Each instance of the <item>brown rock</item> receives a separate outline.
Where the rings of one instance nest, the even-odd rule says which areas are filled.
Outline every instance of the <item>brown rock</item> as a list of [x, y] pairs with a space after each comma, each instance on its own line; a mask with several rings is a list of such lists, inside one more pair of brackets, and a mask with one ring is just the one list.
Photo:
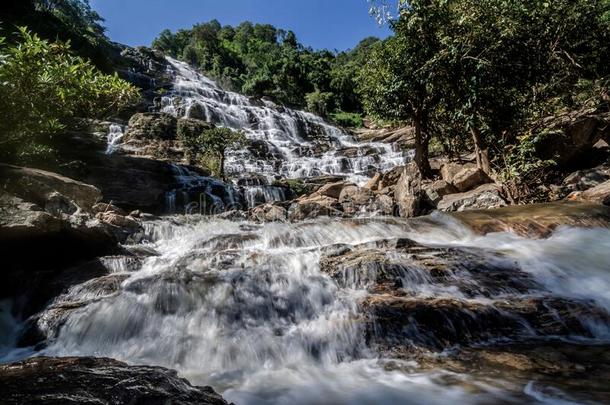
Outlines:
[[481, 169], [475, 168], [468, 168], [468, 167], [461, 170], [453, 176], [452, 183], [459, 192], [463, 192], [468, 191], [482, 184], [491, 183], [494, 181], [486, 174]]
[[424, 190], [428, 198], [433, 204], [437, 204], [444, 196], [449, 194], [456, 193], [457, 189], [452, 185], [443, 180], [436, 180], [436, 181], [422, 185], [422, 190]]
[[476, 165], [472, 163], [465, 163], [463, 164], [454, 162], [450, 162], [442, 165], [440, 170], [442, 179], [448, 183], [453, 183], [453, 180], [456, 174], [466, 168], [476, 168]]

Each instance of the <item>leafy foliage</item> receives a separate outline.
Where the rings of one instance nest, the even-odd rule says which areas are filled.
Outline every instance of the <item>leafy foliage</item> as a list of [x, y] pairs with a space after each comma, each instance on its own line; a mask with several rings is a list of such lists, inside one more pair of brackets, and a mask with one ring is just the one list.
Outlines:
[[228, 149], [240, 147], [246, 139], [243, 133], [224, 127], [217, 127], [210, 129], [203, 130], [198, 136], [181, 137], [184, 146], [190, 158], [197, 160], [204, 166], [208, 168], [214, 175], [224, 178], [224, 167], [226, 152]]
[[365, 61], [370, 45], [379, 40], [369, 37], [351, 51], [335, 54], [325, 50], [315, 51], [300, 44], [292, 31], [286, 31], [267, 24], [242, 23], [235, 27], [222, 25], [215, 20], [207, 23], [197, 24], [189, 30], [178, 30], [176, 34], [164, 29], [154, 41], [153, 47], [196, 66], [206, 74], [214, 78], [224, 87], [253, 96], [268, 96], [283, 104], [299, 107], [311, 107], [312, 111], [327, 114], [336, 109], [353, 112], [362, 110], [359, 99], [355, 92], [354, 78], [359, 67]]
[[2, 158], [12, 160], [31, 160], [38, 157], [47, 157], [53, 150], [53, 138], [64, 130], [73, 126], [78, 118], [107, 118], [139, 100], [139, 91], [116, 75], [107, 75], [102, 73], [89, 62], [71, 54], [70, 44], [58, 42], [51, 43], [30, 32], [25, 28], [20, 28], [21, 42], [11, 45], [3, 39], [0, 45], [0, 113], [4, 118], [0, 121], [1, 151]]
[[115, 52], [114, 46], [105, 35], [105, 29], [103, 25], [103, 18], [91, 8], [88, 0], [20, 0], [6, 2], [0, 10], [0, 35], [6, 37], [9, 42], [18, 41], [22, 38], [13, 35], [16, 26], [26, 26], [42, 38], [51, 41], [59, 40], [71, 43], [71, 49], [77, 55], [90, 60], [99, 68], [107, 72], [112, 71], [113, 60]]
[[[541, 170], [549, 166], [551, 160], [537, 157], [537, 143], [555, 135], [534, 130], [535, 123], [546, 117], [567, 110], [579, 110], [585, 100], [597, 100], [598, 106], [608, 104], [608, 98], [593, 95], [582, 83], [596, 83], [606, 81], [610, 73], [607, 61], [610, 54], [610, 26], [607, 19], [610, 3], [606, 0], [559, 0], [552, 2], [545, 0], [520, 1], [512, 0], [413, 0], [402, 2], [398, 20], [391, 23], [396, 35], [375, 47], [359, 77], [359, 87], [365, 109], [370, 114], [381, 119], [411, 121], [421, 130], [420, 141], [425, 148], [429, 137], [434, 136], [448, 149], [474, 146], [479, 165], [488, 170], [490, 162], [513, 178], [528, 178], [527, 173]], [[420, 170], [427, 170], [425, 162], [419, 161]]]

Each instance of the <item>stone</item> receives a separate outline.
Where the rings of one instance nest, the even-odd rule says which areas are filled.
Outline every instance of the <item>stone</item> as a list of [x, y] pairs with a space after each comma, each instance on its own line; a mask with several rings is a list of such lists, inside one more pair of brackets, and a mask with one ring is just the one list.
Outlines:
[[446, 212], [456, 212], [474, 209], [485, 209], [503, 207], [508, 205], [502, 194], [502, 188], [494, 184], [484, 184], [473, 190], [461, 193], [445, 195], [437, 205], [437, 209]]
[[575, 192], [568, 196], [567, 199], [573, 201], [584, 201], [602, 204], [605, 205], [610, 205], [610, 179], [594, 187], [582, 192]]
[[109, 212], [100, 212], [96, 214], [96, 218], [105, 223], [115, 227], [131, 230], [139, 229], [142, 225], [134, 218], [127, 216], [121, 215], [115, 212], [107, 211]]
[[476, 168], [476, 165], [472, 163], [463, 163], [449, 162], [442, 165], [440, 171], [442, 179], [446, 182], [452, 184], [455, 176], [457, 174], [464, 169], [469, 168]]
[[277, 205], [271, 204], [265, 204], [256, 207], [252, 209], [250, 214], [253, 219], [260, 222], [277, 222], [286, 221], [288, 217], [288, 213], [285, 208]]
[[75, 212], [77, 208], [89, 212], [94, 204], [103, 198], [99, 189], [91, 185], [54, 173], [37, 169], [0, 164], [0, 178], [2, 182], [0, 186], [5, 192], [44, 208], [48, 208], [53, 215], [61, 212], [71, 214]]
[[131, 366], [116, 360], [105, 358], [79, 357], [52, 358], [48, 357], [35, 357], [24, 361], [0, 365], [0, 379], [2, 383], [2, 403], [9, 405], [34, 404], [107, 404], [111, 405], [128, 404], [166, 405], [170, 403], [176, 405], [225, 405], [228, 403], [210, 387], [193, 386], [185, 379], [178, 377], [177, 372], [161, 367], [139, 366]]
[[577, 160], [592, 150], [594, 145], [601, 139], [606, 138], [610, 133], [610, 120], [607, 115], [600, 114], [594, 110], [587, 110], [575, 111], [557, 116], [552, 116], [542, 120], [541, 123], [548, 132], [553, 134], [553, 136], [544, 137], [536, 144], [536, 154], [543, 160], [550, 159], [554, 160], [558, 165], [564, 165], [573, 162]]
[[194, 138], [198, 136], [205, 130], [214, 128], [213, 124], [203, 121], [199, 119], [189, 118], [179, 118], [177, 121], [177, 138], [181, 140]]
[[394, 196], [398, 210], [399, 215], [405, 218], [409, 218], [425, 214], [428, 210], [427, 198], [425, 192], [421, 190], [421, 177], [415, 165], [412, 164], [404, 167], [402, 173], [395, 186], [394, 191]]
[[170, 114], [164, 113], [136, 113], [130, 118], [127, 130], [124, 136], [124, 143], [133, 140], [150, 140], [154, 139], [161, 140], [175, 140], [177, 133], [177, 119]]
[[312, 219], [320, 216], [341, 217], [344, 215], [341, 205], [337, 200], [326, 196], [313, 195], [309, 196], [305, 196], [295, 201], [290, 207], [288, 211], [288, 216], [291, 221], [298, 221], [308, 219]]
[[452, 216], [465, 224], [475, 232], [479, 234], [485, 234], [493, 232], [511, 232], [531, 238], [543, 238], [549, 236], [558, 226], [587, 227], [595, 227], [610, 228], [610, 207], [595, 203], [562, 201], [550, 203], [509, 206], [495, 209], [476, 210], [453, 213]]
[[332, 198], [339, 199], [343, 189], [348, 186], [353, 186], [353, 184], [351, 183], [341, 181], [341, 182], [330, 183], [324, 185], [316, 191], [316, 194]]
[[572, 173], [563, 180], [562, 185], [572, 191], [583, 191], [596, 186], [610, 179], [610, 170], [605, 167], [597, 167], [589, 170], [580, 170]]
[[382, 178], [382, 174], [378, 172], [370, 179], [367, 182], [363, 187], [374, 191], [377, 190], [381, 182]]
[[126, 216], [128, 216], [126, 212], [120, 208], [114, 205], [107, 203], [96, 203], [92, 208], [92, 212], [96, 214], [98, 213], [102, 213], [111, 212], [119, 215]]
[[483, 184], [490, 183], [494, 181], [482, 170], [478, 168], [467, 168], [462, 169], [453, 176], [452, 184], [459, 192], [463, 192], [471, 190]]
[[422, 190], [424, 190], [429, 201], [435, 205], [446, 195], [454, 193], [457, 193], [457, 189], [452, 185], [443, 180], [437, 180], [431, 183], [426, 183], [422, 185]]

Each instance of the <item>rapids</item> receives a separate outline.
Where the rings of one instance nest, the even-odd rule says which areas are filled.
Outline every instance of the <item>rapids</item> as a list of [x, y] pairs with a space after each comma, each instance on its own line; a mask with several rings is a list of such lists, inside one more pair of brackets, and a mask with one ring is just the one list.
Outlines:
[[[562, 228], [546, 240], [534, 240], [502, 232], [479, 237], [453, 218], [439, 214], [429, 218], [410, 220], [387, 218], [333, 220], [326, 218], [296, 224], [235, 222], [200, 216], [173, 216], [146, 223], [146, 247], [155, 254], [144, 259], [138, 271], [115, 260], [110, 277], [118, 277], [120, 287], [114, 292], [93, 283], [75, 286], [56, 302], [79, 303], [44, 349], [32, 352], [8, 353], [6, 359], [36, 354], [68, 356], [105, 356], [135, 364], [160, 365], [175, 369], [194, 384], [211, 385], [227, 399], [238, 404], [393, 403], [433, 404], [460, 403], [571, 403], [576, 400], [559, 388], [536, 382], [421, 367], [416, 360], [383, 357], [366, 337], [367, 319], [359, 303], [371, 294], [366, 284], [339, 283], [321, 269], [321, 258], [346, 247], [371, 246], [384, 241], [407, 238], [426, 246], [479, 252], [492, 264], [518, 265], [536, 281], [529, 293], [505, 291], [497, 297], [507, 301], [536, 295], [585, 300], [602, 309], [610, 310], [610, 230]], [[440, 288], [432, 279], [410, 277], [405, 269], [401, 290], [414, 298], [447, 297], [462, 302], [488, 304], [491, 298], [475, 293], [467, 297], [455, 288]], [[587, 335], [541, 336], [523, 320], [523, 340], [608, 344], [610, 324], [583, 320]]]

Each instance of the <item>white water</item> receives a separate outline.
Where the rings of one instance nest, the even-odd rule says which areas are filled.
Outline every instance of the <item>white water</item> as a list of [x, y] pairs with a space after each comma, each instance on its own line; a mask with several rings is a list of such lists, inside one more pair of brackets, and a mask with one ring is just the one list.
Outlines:
[[[227, 159], [227, 173], [237, 175], [248, 173], [257, 173], [267, 176], [269, 180], [281, 178], [301, 178], [327, 174], [342, 175], [357, 183], [362, 183], [376, 171], [383, 171], [405, 163], [409, 158], [409, 152], [397, 150], [391, 144], [370, 142], [358, 143], [349, 135], [312, 114], [278, 106], [268, 100], [252, 100], [243, 95], [223, 90], [208, 78], [198, 73], [186, 63], [168, 58], [175, 75], [174, 90], [163, 99], [163, 111], [174, 115], [195, 116], [218, 125], [244, 131], [246, 137], [265, 146], [273, 156], [258, 158], [246, 150], [233, 151]], [[353, 149], [352, 157], [346, 157], [342, 151], [348, 148]]]
[[117, 124], [113, 123], [109, 126], [109, 130], [107, 136], [107, 145], [106, 154], [112, 154], [116, 150], [122, 139], [124, 135], [123, 127]]
[[[563, 229], [547, 240], [532, 240], [503, 233], [477, 236], [448, 217], [438, 216], [437, 224], [396, 219], [342, 220], [323, 219], [299, 224], [274, 223], [261, 225], [225, 221], [194, 216], [169, 218], [146, 225], [151, 245], [160, 255], [146, 259], [141, 270], [128, 274], [117, 294], [99, 294], [77, 286], [66, 296], [75, 301], [97, 298], [71, 314], [54, 342], [40, 354], [108, 356], [136, 364], [160, 365], [175, 369], [193, 383], [212, 385], [228, 399], [239, 404], [394, 403], [432, 404], [461, 403], [524, 402], [524, 396], [540, 400], [540, 390], [497, 379], [486, 379], [439, 370], [421, 371], [414, 362], [378, 358], [365, 342], [357, 301], [369, 294], [362, 288], [342, 288], [320, 271], [319, 260], [324, 251], [341, 244], [354, 245], [394, 238], [408, 238], [430, 245], [489, 250], [490, 260], [519, 264], [544, 284], [544, 293], [565, 297], [585, 297], [608, 309], [610, 301], [610, 278], [604, 264], [610, 262], [610, 231], [598, 229]], [[456, 289], [421, 288], [416, 279], [405, 280], [403, 288], [417, 296], [445, 296], [466, 300]], [[592, 325], [593, 341], [601, 342], [608, 338], [608, 325]], [[553, 397], [545, 388], [545, 403], [561, 403], [562, 396]], [[470, 301], [489, 302], [485, 297], [473, 297]], [[125, 273], [119, 264], [113, 270]], [[424, 278], [419, 284], [431, 283]]]

